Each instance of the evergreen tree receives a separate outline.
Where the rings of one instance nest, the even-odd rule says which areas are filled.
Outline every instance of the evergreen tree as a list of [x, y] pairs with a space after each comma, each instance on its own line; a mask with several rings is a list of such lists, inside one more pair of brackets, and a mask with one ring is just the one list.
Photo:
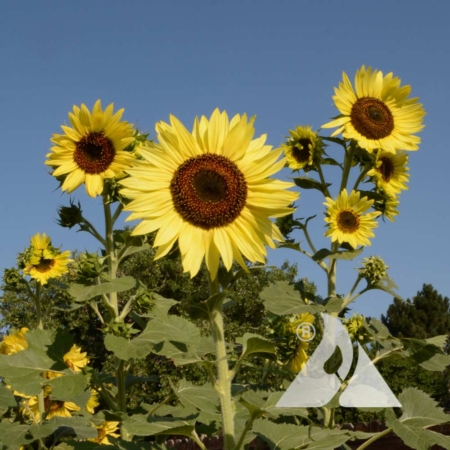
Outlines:
[[417, 293], [412, 300], [403, 301], [395, 298], [393, 304], [389, 306], [386, 316], [382, 315], [382, 321], [388, 328], [391, 334], [397, 337], [424, 339], [439, 335], [450, 334], [450, 299], [441, 295], [435, 290], [431, 284], [423, 284], [422, 290]]

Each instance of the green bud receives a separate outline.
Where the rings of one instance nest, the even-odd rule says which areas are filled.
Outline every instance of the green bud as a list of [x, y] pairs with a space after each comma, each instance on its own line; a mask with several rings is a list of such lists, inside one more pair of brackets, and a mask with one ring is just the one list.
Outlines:
[[5, 269], [4, 272], [3, 280], [4, 284], [8, 287], [13, 288], [17, 287], [23, 280], [23, 279], [19, 271], [15, 268], [11, 268], [9, 269]]
[[390, 268], [386, 265], [381, 257], [373, 256], [368, 257], [370, 258], [364, 258], [362, 263], [363, 267], [358, 269], [357, 269], [361, 277], [365, 278], [369, 284], [375, 284], [379, 282], [383, 278], [387, 277], [387, 269]]
[[58, 210], [59, 219], [57, 222], [60, 226], [65, 227], [70, 229], [74, 226], [83, 222], [82, 212], [79, 201], [77, 207], [70, 199], [70, 207], [65, 206], [61, 206]]

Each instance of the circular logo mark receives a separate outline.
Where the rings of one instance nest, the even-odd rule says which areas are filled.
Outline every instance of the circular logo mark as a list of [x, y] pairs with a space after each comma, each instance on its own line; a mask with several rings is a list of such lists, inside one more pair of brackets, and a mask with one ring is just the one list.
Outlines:
[[306, 342], [308, 342], [312, 340], [315, 336], [316, 332], [316, 330], [313, 324], [306, 322], [304, 322], [297, 326], [296, 330], [296, 334], [299, 340]]

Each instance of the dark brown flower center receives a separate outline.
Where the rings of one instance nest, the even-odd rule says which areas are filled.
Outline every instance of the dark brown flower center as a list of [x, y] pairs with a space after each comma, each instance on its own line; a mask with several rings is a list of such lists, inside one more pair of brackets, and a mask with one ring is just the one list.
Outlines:
[[305, 138], [301, 138], [298, 142], [292, 149], [293, 150], [292, 152], [293, 156], [298, 163], [303, 163], [308, 161], [310, 156], [310, 151], [309, 146], [312, 144], [310, 139]]
[[76, 148], [74, 154], [74, 160], [82, 171], [88, 174], [98, 174], [107, 170], [113, 161], [115, 156], [115, 150], [112, 141], [101, 132], [92, 132], [82, 137], [83, 138], [76, 144]]
[[222, 156], [213, 154], [204, 154], [188, 160], [178, 167], [172, 179], [170, 188], [175, 209], [184, 220], [195, 226], [205, 229], [209, 229], [224, 226], [233, 222], [244, 208], [247, 196], [247, 184], [244, 176], [235, 163]]
[[358, 229], [360, 221], [359, 216], [352, 211], [346, 210], [339, 213], [338, 222], [338, 226], [341, 231], [345, 233], [353, 233]]
[[391, 159], [387, 157], [384, 157], [380, 158], [382, 162], [380, 166], [376, 170], [381, 173], [382, 177], [382, 178], [385, 182], [389, 182], [394, 174], [394, 165]]
[[394, 129], [394, 120], [391, 112], [385, 103], [378, 99], [370, 97], [364, 97], [357, 99], [352, 108], [350, 116], [351, 118], [351, 122], [357, 132], [368, 139], [374, 140], [381, 139], [390, 135]]
[[53, 267], [55, 263], [55, 260], [53, 259], [45, 259], [41, 258], [38, 265], [35, 266], [35, 268], [38, 272], [43, 273], [50, 271]]

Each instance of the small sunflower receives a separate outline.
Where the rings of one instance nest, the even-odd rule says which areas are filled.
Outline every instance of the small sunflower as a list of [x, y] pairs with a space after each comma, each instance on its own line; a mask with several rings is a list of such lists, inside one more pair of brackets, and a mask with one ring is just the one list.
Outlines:
[[[46, 419], [50, 419], [55, 416], [64, 417], [71, 417], [73, 412], [80, 411], [81, 408], [72, 402], [69, 402], [51, 399], [51, 388], [48, 386], [44, 386], [44, 403], [45, 411], [47, 412]], [[29, 416], [33, 413], [34, 418], [38, 423], [41, 419], [39, 409], [39, 404], [38, 397], [36, 396], [31, 398], [26, 402], [26, 406], [21, 410], [25, 415]]]
[[56, 145], [51, 148], [52, 153], [47, 154], [48, 160], [44, 163], [54, 168], [52, 175], [56, 177], [65, 177], [61, 189], [70, 193], [84, 183], [89, 196], [96, 197], [102, 193], [104, 185], [104, 180], [122, 176], [124, 170], [130, 167], [134, 158], [132, 154], [123, 150], [134, 141], [133, 125], [120, 120], [125, 109], [121, 109], [113, 115], [114, 104], [110, 104], [103, 112], [100, 100], [97, 100], [91, 113], [85, 105], [73, 106], [73, 113], [69, 113], [69, 117], [72, 127], [62, 126], [63, 134], [54, 134], [51, 140]]
[[360, 192], [352, 191], [349, 196], [345, 188], [335, 200], [328, 198], [324, 204], [327, 208], [325, 220], [329, 225], [329, 229], [325, 232], [325, 236], [330, 236], [333, 242], [343, 243], [347, 241], [354, 249], [358, 246], [371, 246], [369, 238], [374, 236], [372, 229], [378, 227], [378, 222], [374, 219], [382, 213], [378, 211], [363, 214], [373, 205], [374, 201], [364, 197], [360, 199]]
[[313, 164], [314, 153], [316, 148], [317, 134], [311, 130], [311, 126], [299, 126], [294, 130], [289, 130], [290, 136], [287, 142], [282, 145], [287, 162], [288, 167], [293, 170], [298, 170], [302, 169], [306, 166]]
[[253, 118], [249, 122], [246, 115], [235, 115], [230, 122], [227, 114], [216, 109], [209, 120], [205, 117], [195, 120], [193, 132], [189, 132], [176, 117], [170, 115], [170, 124], [159, 122], [156, 127], [159, 144], [139, 148], [139, 153], [144, 159], [135, 163], [135, 168], [126, 171], [130, 176], [120, 182], [125, 187], [120, 193], [133, 200], [123, 209], [133, 212], [127, 220], [144, 219], [133, 231], [134, 235], [147, 234], [159, 229], [153, 245], [159, 247], [154, 259], [164, 257], [178, 240], [184, 270], [193, 276], [197, 275], [204, 257], [212, 279], [216, 277], [221, 256], [225, 266], [229, 271], [234, 259], [247, 271], [242, 255], [252, 262], [264, 262], [267, 254], [265, 245], [275, 248], [274, 240], [283, 241], [282, 235], [270, 218], [285, 216], [294, 210], [288, 206], [298, 198], [298, 194], [285, 190], [295, 185], [290, 183], [268, 178], [284, 166], [285, 160], [278, 160], [283, 150], [271, 151], [271, 146], [265, 145], [266, 135], [254, 139]]
[[383, 216], [387, 217], [391, 222], [395, 222], [394, 216], [395, 216], [399, 215], [398, 206], [400, 203], [397, 196], [388, 196], [384, 203], [384, 207], [382, 212]]
[[67, 366], [71, 368], [75, 373], [80, 373], [85, 366], [89, 363], [89, 359], [86, 352], [81, 352], [81, 348], [74, 343], [69, 352], [68, 352], [62, 357]]
[[98, 431], [98, 438], [92, 438], [88, 439], [89, 441], [99, 443], [97, 444], [113, 445], [108, 441], [108, 436], [119, 438], [120, 436], [117, 432], [120, 422], [116, 421], [104, 421], [100, 425], [96, 427]]
[[99, 395], [97, 391], [93, 389], [91, 389], [91, 395], [88, 400], [86, 404], [86, 409], [89, 413], [94, 414], [95, 410], [96, 407], [99, 406], [98, 395]]
[[371, 152], [379, 148], [394, 154], [397, 150], [417, 150], [421, 139], [414, 134], [419, 132], [425, 127], [422, 123], [425, 112], [422, 105], [418, 103], [418, 98], [408, 98], [412, 88], [408, 85], [400, 87], [401, 80], [390, 73], [384, 76], [382, 72], [377, 70], [372, 71], [371, 67], [367, 68], [363, 65], [357, 72], [355, 78], [355, 90], [352, 86], [347, 74], [343, 72], [343, 81], [335, 91], [334, 101], [341, 114], [338, 118], [322, 126], [322, 128], [329, 128], [340, 127], [331, 135], [334, 136], [342, 132], [344, 138], [357, 140], [359, 146]]
[[19, 330], [11, 333], [7, 336], [5, 336], [0, 344], [0, 354], [5, 355], [11, 355], [26, 349], [28, 345], [25, 335], [30, 329], [23, 327]]
[[368, 172], [367, 175], [372, 177], [378, 188], [382, 189], [387, 194], [391, 196], [398, 194], [403, 190], [407, 190], [408, 188], [406, 184], [409, 178], [407, 163], [408, 163], [408, 156], [406, 152], [400, 151], [395, 154], [383, 151], [377, 151], [375, 167]]
[[57, 278], [68, 272], [68, 264], [74, 260], [70, 260], [70, 251], [61, 252], [57, 249], [52, 247], [50, 237], [47, 237], [45, 233], [41, 235], [38, 233], [31, 238], [31, 246], [26, 252], [27, 257], [25, 262], [25, 266], [23, 270], [24, 274], [28, 275], [32, 278], [35, 279], [43, 285], [47, 284], [48, 280], [52, 278]]

